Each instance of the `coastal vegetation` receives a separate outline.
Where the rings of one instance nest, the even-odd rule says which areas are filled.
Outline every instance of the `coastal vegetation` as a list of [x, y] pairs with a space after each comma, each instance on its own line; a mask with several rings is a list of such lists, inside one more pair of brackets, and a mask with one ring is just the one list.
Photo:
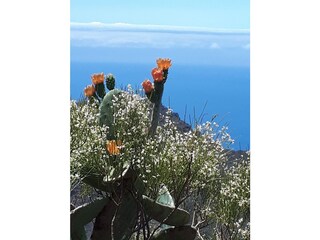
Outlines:
[[[86, 201], [80, 204], [71, 201], [71, 239], [112, 239], [116, 240], [129, 239], [185, 239], [222, 239], [250, 239], [250, 151], [231, 158], [229, 148], [233, 142], [226, 126], [219, 126], [214, 116], [211, 121], [196, 124], [191, 129], [181, 130], [174, 118], [173, 110], [161, 111], [161, 102], [166, 81], [169, 81], [169, 70], [172, 64], [170, 59], [159, 58], [156, 67], [151, 72], [153, 83], [148, 79], [142, 81], [142, 90], [133, 90], [130, 85], [125, 89], [116, 89], [115, 78], [112, 74], [97, 73], [92, 75], [92, 84], [84, 89], [85, 99], [70, 102], [70, 192], [80, 189], [77, 194], [85, 197]], [[93, 221], [93, 228], [87, 233], [84, 226]]]

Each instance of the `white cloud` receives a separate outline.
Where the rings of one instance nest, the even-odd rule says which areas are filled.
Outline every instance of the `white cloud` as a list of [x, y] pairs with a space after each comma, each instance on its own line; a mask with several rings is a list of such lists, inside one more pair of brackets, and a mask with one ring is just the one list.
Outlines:
[[219, 49], [220, 48], [219, 44], [218, 44], [214, 42], [214, 44], [213, 42], [210, 46], [211, 49]]
[[251, 32], [247, 29], [218, 29], [202, 27], [181, 26], [163, 25], [152, 25], [140, 24], [118, 23], [105, 23], [97, 22], [83, 23], [71, 22], [71, 30], [98, 30], [96, 29], [103, 30], [124, 31], [128, 31], [161, 32], [166, 32], [171, 33], [169, 32], [180, 33], [188, 33], [209, 34], [248, 34]]
[[107, 47], [138, 48], [195, 48], [205, 48], [209, 49], [242, 47], [244, 45], [248, 43], [250, 31], [246, 29], [217, 29], [183, 26], [149, 25], [142, 25], [123, 23], [113, 23], [109, 24], [97, 22], [85, 23], [73, 23], [71, 25], [71, 46], [96, 47]]

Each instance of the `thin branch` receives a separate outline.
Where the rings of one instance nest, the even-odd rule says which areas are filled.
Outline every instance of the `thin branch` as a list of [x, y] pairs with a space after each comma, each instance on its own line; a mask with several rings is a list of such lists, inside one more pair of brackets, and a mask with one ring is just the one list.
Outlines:
[[[177, 201], [178, 200], [180, 200], [182, 193], [184, 189], [188, 183], [191, 176], [191, 165], [193, 158], [192, 154], [188, 165], [188, 174], [186, 179], [178, 195]], [[162, 220], [158, 226], [154, 229], [151, 235], [148, 239], [151, 239], [152, 237], [155, 233], [161, 226], [164, 222], [168, 220], [171, 215], [176, 211], [182, 202], [183, 201], [179, 201], [176, 205], [175, 207], [166, 218]]]

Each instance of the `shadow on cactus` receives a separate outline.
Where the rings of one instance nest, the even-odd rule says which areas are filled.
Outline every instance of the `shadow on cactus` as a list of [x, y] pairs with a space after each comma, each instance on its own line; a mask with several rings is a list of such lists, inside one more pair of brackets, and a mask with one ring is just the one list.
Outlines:
[[[173, 120], [171, 108], [167, 113], [160, 113], [162, 97], [169, 74], [171, 59], [158, 59], [156, 68], [151, 71], [153, 83], [147, 79], [142, 84], [143, 89], [137, 95], [129, 85], [126, 91], [117, 89], [115, 77], [110, 73], [106, 76], [102, 73], [92, 74], [92, 85], [87, 86], [84, 91], [86, 99], [71, 102], [71, 154], [71, 190], [84, 186], [93, 189], [92, 197], [104, 199], [85, 204], [71, 212], [72, 239], [134, 239], [192, 239], [206, 237], [210, 239], [225, 239], [216, 230], [226, 226], [240, 234], [230, 235], [232, 239], [246, 239], [249, 207], [248, 200], [249, 196], [248, 179], [248, 160], [239, 163], [240, 168], [230, 168], [227, 152], [223, 147], [223, 141], [232, 141], [226, 132], [217, 130], [214, 122], [207, 122], [187, 132], [181, 132]], [[230, 177], [238, 174], [237, 169], [241, 169], [242, 173], [240, 180], [243, 192], [230, 188], [228, 194], [238, 193], [240, 201], [246, 201], [239, 210], [235, 207], [239, 203], [236, 197], [232, 199], [233, 219], [227, 219], [223, 216], [228, 211], [226, 203], [227, 196], [221, 194], [235, 178]], [[94, 229], [85, 236], [83, 226], [94, 220]], [[238, 227], [232, 226], [242, 218], [245, 223]], [[159, 125], [159, 119], [164, 119], [163, 124]]]

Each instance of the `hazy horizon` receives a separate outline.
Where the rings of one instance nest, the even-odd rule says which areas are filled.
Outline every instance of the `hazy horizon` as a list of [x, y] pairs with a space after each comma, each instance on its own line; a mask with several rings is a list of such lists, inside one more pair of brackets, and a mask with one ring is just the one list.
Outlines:
[[71, 23], [70, 41], [71, 49], [71, 62], [86, 62], [147, 63], [154, 60], [159, 57], [168, 57], [174, 60], [175, 64], [229, 66], [250, 66], [250, 33], [248, 29], [218, 29], [183, 26], [149, 25], [107, 23]]

